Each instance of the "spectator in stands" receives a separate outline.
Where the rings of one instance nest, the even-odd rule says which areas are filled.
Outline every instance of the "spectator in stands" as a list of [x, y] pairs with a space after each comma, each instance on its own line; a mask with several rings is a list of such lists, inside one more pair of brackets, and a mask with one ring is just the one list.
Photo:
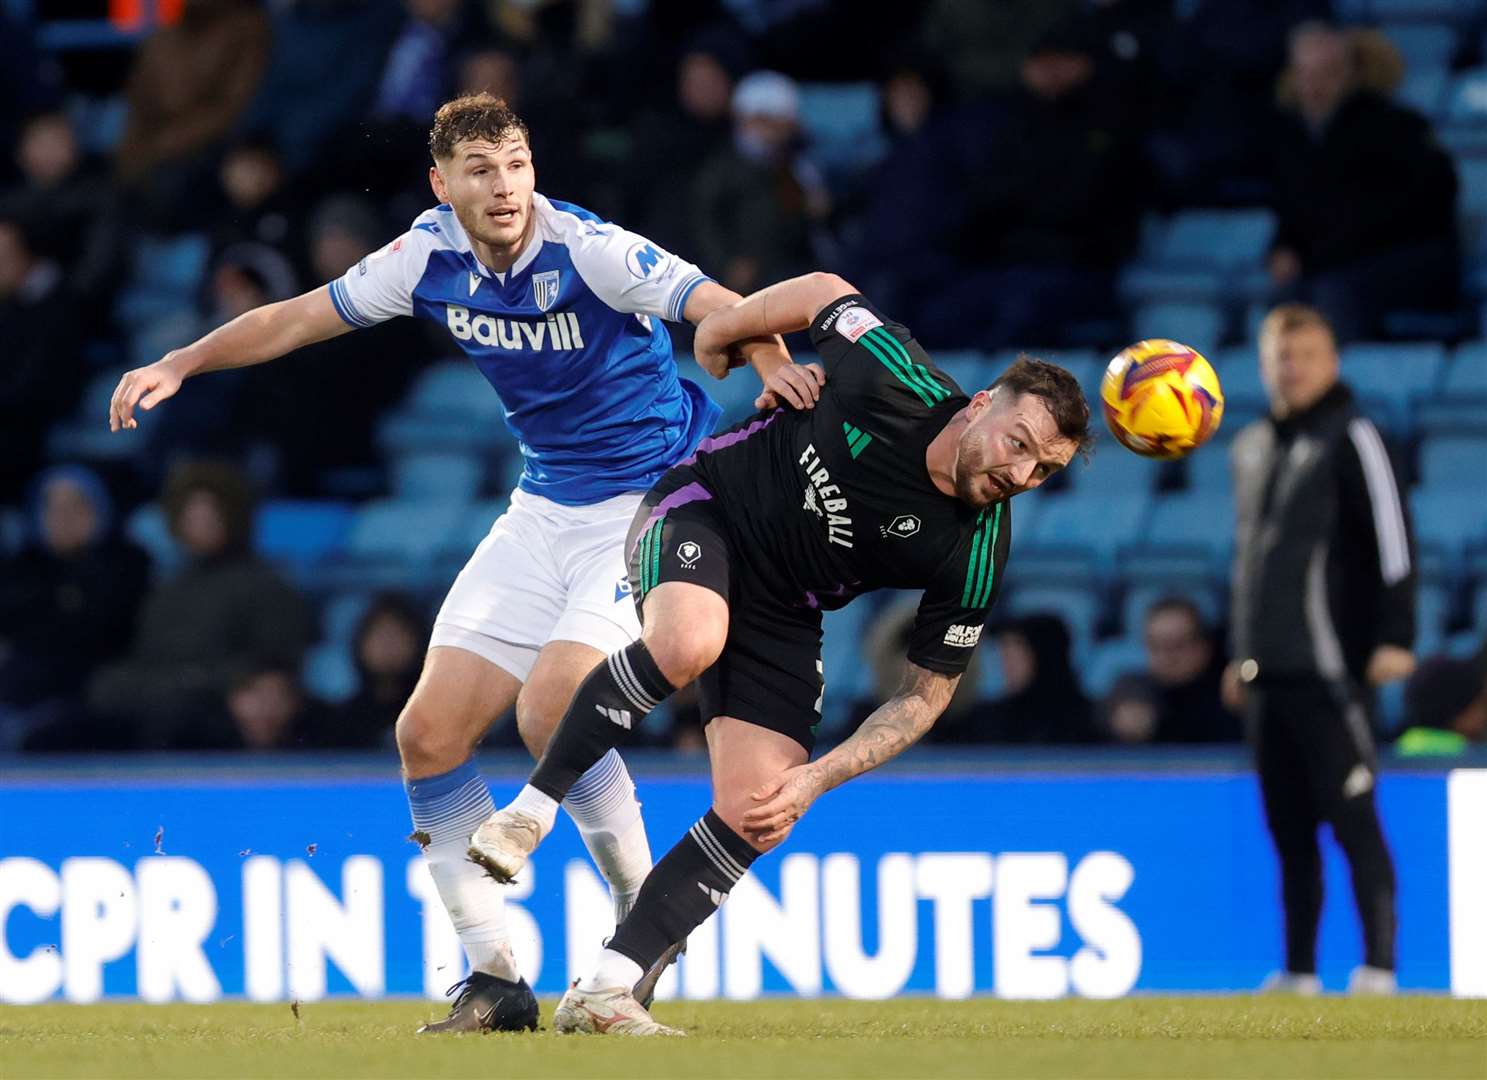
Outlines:
[[1405, 698], [1406, 730], [1395, 745], [1398, 753], [1414, 755], [1462, 753], [1469, 745], [1487, 742], [1487, 640], [1473, 656], [1465, 659], [1441, 656], [1424, 660], [1407, 684]]
[[219, 748], [257, 751], [294, 749], [305, 745], [308, 732], [324, 726], [323, 706], [305, 693], [293, 668], [282, 666], [269, 666], [236, 679], [226, 697], [227, 714], [231, 725], [233, 739]]
[[1079, 7], [1073, 0], [1000, 0], [996, 3], [986, 3], [982, 0], [933, 0], [919, 27], [920, 45], [927, 54], [943, 57], [957, 93], [962, 101], [1011, 91], [1017, 84], [1022, 66], [1031, 49], [1049, 31], [1065, 22]]
[[0, 718], [11, 717], [10, 731], [0, 730], [0, 746], [13, 749], [32, 729], [73, 722], [78, 691], [93, 670], [125, 649], [146, 587], [149, 560], [143, 551], [115, 533], [110, 494], [93, 471], [77, 466], [57, 466], [42, 473], [35, 482], [34, 533], [26, 548], [0, 566]]
[[[1183, 597], [1167, 597], [1153, 603], [1145, 613], [1143, 638], [1149, 664], [1145, 672], [1120, 680], [1107, 703], [1106, 718], [1113, 734], [1121, 741], [1176, 743], [1237, 742], [1241, 735], [1238, 718], [1221, 704], [1220, 685], [1224, 663], [1197, 606]], [[1148, 726], [1141, 722], [1141, 702], [1147, 703], [1150, 710], [1149, 732], [1145, 738], [1136, 737]]]
[[35, 237], [41, 254], [62, 266], [68, 289], [87, 304], [82, 313], [103, 308], [111, 295], [121, 262], [120, 233], [115, 193], [102, 167], [84, 157], [68, 115], [59, 109], [36, 114], [24, 124], [15, 152], [20, 175], [19, 185], [0, 196], [0, 215], [38, 224], [45, 223], [45, 230]]
[[264, 10], [251, 0], [186, 0], [180, 21], [156, 30], [138, 50], [127, 87], [128, 123], [116, 156], [118, 175], [134, 191], [133, 213], [146, 215], [146, 225], [165, 229], [195, 226], [206, 210], [203, 194], [211, 157], [250, 103], [264, 71], [271, 44], [271, 28]]
[[1407, 677], [1413, 670], [1415, 555], [1408, 507], [1381, 437], [1340, 380], [1340, 364], [1332, 331], [1318, 310], [1292, 303], [1272, 310], [1260, 327], [1260, 368], [1272, 414], [1239, 431], [1232, 452], [1237, 523], [1231, 609], [1234, 660], [1224, 674], [1226, 697], [1244, 713], [1255, 751], [1266, 818], [1279, 857], [1285, 918], [1285, 969], [1274, 974], [1268, 987], [1293, 993], [1317, 993], [1316, 940], [1324, 885], [1318, 831], [1325, 821], [1349, 860], [1364, 940], [1364, 962], [1352, 975], [1350, 990], [1371, 995], [1395, 991], [1395, 874], [1375, 802], [1377, 766], [1368, 716], [1375, 687]]
[[[915, 600], [905, 599], [893, 604], [874, 618], [861, 642], [861, 657], [873, 675], [873, 686], [870, 694], [851, 703], [843, 732], [855, 730], [879, 706], [896, 695], [904, 678], [904, 658], [909, 649], [917, 605]], [[966, 741], [959, 737], [961, 726], [971, 720], [981, 676], [982, 654], [975, 651], [950, 703], [940, 717], [928, 738], [940, 741]]]
[[171, 532], [187, 561], [175, 575], [154, 588], [145, 602], [130, 656], [99, 671], [89, 685], [89, 704], [99, 713], [129, 726], [143, 747], [168, 746], [183, 738], [184, 730], [217, 714], [229, 688], [246, 673], [277, 665], [297, 669], [307, 638], [306, 611], [298, 593], [250, 551], [254, 510], [246, 481], [234, 467], [208, 462], [185, 462], [172, 470], [162, 500]]
[[1429, 123], [1415, 111], [1390, 101], [1360, 83], [1356, 53], [1348, 35], [1318, 22], [1299, 26], [1290, 37], [1290, 61], [1279, 92], [1283, 108], [1269, 142], [1273, 151], [1271, 170], [1278, 225], [1269, 259], [1270, 276], [1282, 298], [1307, 299], [1327, 317], [1341, 342], [1383, 335], [1387, 313], [1402, 309], [1454, 310], [1459, 285], [1455, 213], [1457, 181], [1452, 161], [1434, 139]]
[[351, 648], [359, 682], [355, 695], [332, 710], [323, 729], [315, 733], [314, 741], [321, 746], [360, 747], [379, 746], [391, 741], [394, 724], [418, 680], [429, 635], [428, 621], [410, 598], [398, 593], [385, 593], [375, 597], [357, 625]]
[[819, 171], [805, 152], [805, 140], [798, 121], [799, 93], [794, 81], [777, 72], [755, 71], [741, 79], [733, 92], [732, 107], [734, 125], [732, 146], [711, 159], [698, 174], [693, 193], [692, 226], [700, 261], [724, 286], [746, 295], [772, 282], [803, 273], [815, 263], [812, 235], [830, 213], [830, 199]]
[[214, 254], [231, 246], [246, 243], [263, 245], [291, 261], [299, 257], [298, 247], [304, 229], [302, 197], [290, 184], [277, 148], [267, 140], [253, 138], [236, 142], [223, 158], [218, 175], [222, 203], [214, 214], [211, 236]]
[[674, 100], [642, 114], [635, 126], [626, 185], [632, 204], [630, 217], [644, 224], [640, 232], [671, 250], [690, 251], [698, 249], [688, 200], [677, 198], [677, 191], [691, 191], [702, 165], [727, 151], [731, 140], [731, 104], [735, 81], [747, 61], [745, 47], [731, 28], [706, 28], [687, 41], [677, 62]]
[[1071, 637], [1063, 619], [1053, 614], [1030, 614], [993, 625], [1006, 691], [1001, 697], [975, 706], [961, 723], [931, 730], [930, 739], [941, 742], [970, 743], [1057, 744], [1086, 743], [1098, 740], [1091, 707], [1071, 662]]
[[17, 499], [44, 459], [46, 430], [73, 406], [80, 392], [85, 376], [80, 318], [75, 299], [66, 289], [62, 269], [56, 262], [37, 253], [34, 238], [36, 228], [17, 219], [0, 217], [0, 341], [3, 345], [4, 377], [0, 382], [0, 484], [0, 501]]
[[1077, 25], [1046, 35], [1022, 65], [1022, 86], [1004, 110], [986, 115], [960, 168], [971, 177], [964, 219], [956, 230], [953, 251], [961, 264], [959, 272], [934, 283], [934, 291], [921, 307], [915, 332], [943, 347], [993, 347], [1032, 343], [1063, 344], [1068, 322], [1114, 318], [1114, 273], [1134, 248], [1139, 229], [1142, 171], [1122, 102], [1097, 83], [1093, 47], [1085, 27]]

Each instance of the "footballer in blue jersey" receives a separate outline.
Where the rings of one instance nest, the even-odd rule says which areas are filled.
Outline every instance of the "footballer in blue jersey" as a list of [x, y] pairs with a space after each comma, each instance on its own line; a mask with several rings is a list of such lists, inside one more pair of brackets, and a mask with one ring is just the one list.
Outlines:
[[[740, 298], [687, 261], [582, 209], [538, 194], [526, 125], [501, 100], [483, 93], [447, 102], [437, 113], [430, 136], [430, 184], [440, 205], [418, 216], [407, 231], [324, 287], [249, 312], [184, 348], [123, 376], [109, 406], [111, 430], [135, 428], [134, 408], [149, 409], [175, 394], [190, 375], [266, 362], [306, 345], [401, 315], [437, 322], [490, 382], [521, 445], [525, 469], [510, 504], [462, 570], [439, 611], [421, 678], [395, 729], [415, 833], [470, 965], [448, 1017], [420, 1029], [432, 1032], [535, 1028], [538, 1009], [508, 935], [502, 889], [465, 857], [472, 833], [495, 809], [472, 752], [490, 725], [514, 705], [523, 741], [539, 756], [578, 686], [596, 665], [640, 636], [623, 550], [627, 529], [646, 491], [711, 432], [720, 411], [695, 384], [678, 377], [664, 321], [700, 320]], [[574, 786], [565, 804], [610, 887], [618, 921], [631, 905], [652, 863], [633, 783], [617, 753], [610, 753]], [[749, 340], [706, 368], [715, 378], [749, 362], [764, 382], [757, 406], [812, 408], [825, 377], [818, 366], [794, 366], [777, 334]]]

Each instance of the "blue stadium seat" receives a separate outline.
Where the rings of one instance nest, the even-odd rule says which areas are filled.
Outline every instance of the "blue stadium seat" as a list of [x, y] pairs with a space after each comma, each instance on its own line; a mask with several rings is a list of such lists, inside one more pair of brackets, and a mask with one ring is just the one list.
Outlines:
[[1134, 493], [1109, 494], [1104, 492], [1071, 492], [1043, 499], [1032, 525], [1030, 540], [1041, 546], [1075, 546], [1089, 548], [1111, 559], [1119, 547], [1135, 540], [1143, 527], [1148, 508], [1148, 499]]
[[1447, 93], [1445, 110], [1447, 119], [1456, 123], [1480, 126], [1487, 124], [1487, 67], [1479, 67], [1458, 73], [1452, 81]]
[[1440, 23], [1411, 23], [1388, 24], [1381, 29], [1404, 58], [1409, 71], [1449, 68], [1456, 48], [1456, 33], [1451, 25]]
[[1442, 66], [1410, 68], [1394, 94], [1395, 100], [1417, 110], [1428, 117], [1433, 117], [1439, 113], [1446, 94], [1450, 73]]
[[265, 557], [283, 564], [291, 574], [302, 581], [311, 579], [316, 568], [327, 559], [340, 552], [346, 543], [356, 514], [349, 504], [335, 501], [277, 500], [265, 503], [258, 510], [255, 521], [255, 549]]
[[1165, 338], [1178, 341], [1208, 355], [1223, 341], [1226, 320], [1222, 309], [1213, 304], [1153, 302], [1139, 306], [1132, 317], [1132, 330], [1137, 339]]
[[1094, 639], [1103, 606], [1103, 599], [1095, 581], [1088, 581], [1070, 584], [1013, 584], [997, 607], [1001, 610], [1019, 616], [1043, 613], [1051, 613], [1060, 616], [1068, 627], [1077, 650], [1084, 651]]
[[399, 407], [379, 423], [378, 440], [383, 450], [392, 453], [420, 450], [488, 449], [515, 446], [517, 442], [504, 421], [504, 409], [499, 398], [478, 370], [469, 361], [450, 361], [430, 367], [419, 376]]
[[1446, 371], [1442, 384], [1443, 396], [1487, 397], [1487, 341], [1478, 340], [1465, 343], [1458, 347], [1451, 362]]
[[1153, 265], [1168, 269], [1187, 268], [1206, 268], [1223, 272], [1233, 272], [1262, 264], [1274, 229], [1274, 216], [1269, 210], [1251, 210], [1191, 210], [1177, 213], [1156, 233]]
[[1229, 284], [1227, 276], [1222, 271], [1193, 268], [1173, 268], [1154, 262], [1141, 262], [1126, 266], [1119, 275], [1118, 292], [1127, 303], [1139, 303], [1162, 300], [1219, 303], [1224, 302]]
[[1421, 543], [1436, 545], [1450, 553], [1456, 553], [1466, 546], [1487, 544], [1487, 500], [1479, 498], [1463, 498], [1459, 490], [1424, 488], [1413, 493], [1410, 499], [1416, 533]]
[[1482, 501], [1487, 501], [1487, 436], [1455, 435], [1434, 435], [1425, 441], [1420, 454], [1421, 484], [1433, 490], [1449, 489], [1463, 495], [1476, 494]]
[[1226, 407], [1234, 403], [1246, 402], [1264, 406], [1268, 398], [1260, 376], [1257, 346], [1252, 343], [1224, 348], [1211, 357], [1225, 397]]
[[462, 501], [445, 499], [407, 499], [387, 498], [368, 502], [359, 510], [348, 537], [347, 552], [351, 560], [367, 563], [385, 562], [394, 565], [398, 572], [391, 575], [395, 580], [418, 581], [425, 577], [430, 562], [458, 537], [463, 518], [468, 512], [468, 505]]
[[[679, 355], [677, 361], [679, 374], [695, 383], [723, 409], [719, 427], [731, 426], [756, 412], [753, 404], [761, 389], [759, 378], [752, 368], [746, 366], [734, 370], [723, 380], [716, 379], [704, 372], [691, 356]], [[799, 357], [797, 362], [809, 362], [814, 357]]]
[[1470, 614], [1470, 628], [1479, 635], [1487, 634], [1487, 579], [1478, 583]]
[[881, 129], [879, 91], [875, 84], [867, 82], [841, 84], [831, 83], [805, 83], [800, 86], [800, 122], [810, 141], [809, 154], [833, 177], [845, 177], [862, 171], [881, 159], [887, 145]]
[[152, 502], [139, 507], [129, 515], [124, 525], [124, 532], [127, 537], [142, 548], [150, 556], [152, 572], [157, 579], [168, 576], [178, 569], [184, 559], [170, 532], [163, 510], [158, 503]]
[[1126, 634], [1139, 640], [1143, 634], [1146, 613], [1154, 603], [1171, 597], [1180, 597], [1191, 601], [1198, 607], [1206, 624], [1210, 627], [1219, 627], [1222, 607], [1214, 579], [1210, 577], [1196, 578], [1185, 576], [1175, 576], [1167, 579], [1142, 581], [1130, 585], [1123, 591], [1120, 608], [1121, 626]]
[[1341, 365], [1342, 377], [1362, 399], [1365, 410], [1376, 422], [1395, 431], [1404, 431], [1410, 421], [1412, 400], [1432, 394], [1439, 381], [1445, 358], [1443, 347], [1436, 343], [1416, 343], [1404, 344], [1366, 343], [1347, 346], [1342, 350]]
[[467, 507], [457, 531], [451, 539], [449, 550], [452, 555], [466, 560], [490, 532], [495, 522], [509, 508], [509, 498], [503, 497], [478, 501]]
[[358, 688], [359, 679], [349, 647], [343, 642], [327, 642], [312, 647], [306, 654], [303, 664], [302, 679], [307, 690], [315, 696], [331, 703], [343, 702], [354, 696]]
[[[1221, 428], [1212, 441], [1185, 459], [1186, 486], [1189, 493], [1228, 503], [1232, 498], [1233, 479], [1230, 458], [1233, 438], [1241, 428], [1237, 418], [1226, 412]], [[1232, 421], [1236, 426], [1229, 428]]]
[[351, 591], [335, 594], [327, 601], [322, 609], [320, 621], [320, 641], [347, 646], [352, 644], [356, 628], [371, 603], [371, 594], [364, 591]]
[[452, 451], [431, 451], [406, 454], [394, 460], [392, 471], [392, 488], [395, 495], [402, 498], [443, 498], [467, 501], [479, 494], [485, 469], [480, 458], [472, 454]]
[[1126, 636], [1100, 642], [1093, 649], [1088, 660], [1082, 667], [1083, 689], [1093, 699], [1097, 700], [1106, 696], [1120, 676], [1146, 671], [1148, 661], [1143, 643], [1138, 636]]
[[948, 350], [932, 352], [932, 356], [936, 365], [955, 380], [958, 385], [969, 394], [986, 386], [999, 371], [992, 354], [973, 350]]
[[1453, 606], [1453, 592], [1444, 581], [1420, 581], [1416, 591], [1416, 633], [1415, 650], [1418, 655], [1428, 655], [1439, 651], [1444, 641]]
[[1165, 495], [1155, 501], [1141, 539], [1142, 545], [1149, 548], [1184, 548], [1205, 549], [1218, 558], [1223, 558], [1233, 545], [1234, 509], [1230, 499], [1199, 489], [1180, 494]]
[[822, 705], [822, 731], [836, 732], [845, 724], [852, 702], [873, 692], [874, 673], [865, 655], [864, 643], [873, 619], [884, 608], [870, 599], [862, 599], [839, 610], [824, 612], [821, 661], [825, 687]]
[[1400, 22], [1413, 20], [1450, 21], [1467, 19], [1481, 12], [1481, 0], [1366, 0], [1367, 17], [1382, 22]]
[[1098, 450], [1087, 464], [1076, 457], [1067, 470], [1070, 481], [1078, 492], [1098, 492], [1108, 494], [1135, 493], [1145, 498], [1153, 493], [1163, 466], [1161, 462], [1145, 458], [1127, 451], [1112, 439], [1102, 440]]
[[110, 432], [107, 421], [110, 401], [119, 378], [119, 372], [107, 371], [98, 374], [90, 379], [76, 408], [70, 418], [52, 426], [47, 435], [48, 454], [52, 460], [118, 461], [143, 457], [148, 449], [148, 438], [159, 412], [135, 411], [139, 427], [126, 435]]

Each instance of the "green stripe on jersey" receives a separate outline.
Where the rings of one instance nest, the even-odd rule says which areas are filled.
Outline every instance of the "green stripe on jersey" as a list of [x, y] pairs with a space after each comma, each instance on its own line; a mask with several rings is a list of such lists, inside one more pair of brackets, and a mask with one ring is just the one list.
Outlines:
[[876, 327], [868, 332], [866, 336], [870, 337], [893, 357], [896, 359], [901, 369], [930, 396], [929, 404], [948, 398], [950, 392], [935, 380], [926, 368], [914, 360], [903, 345], [886, 328]]
[[650, 588], [654, 588], [659, 583], [660, 565], [662, 546], [662, 532], [665, 521], [665, 514], [653, 525], [653, 539], [650, 551], [651, 568], [650, 575]]
[[935, 402], [934, 397], [921, 384], [917, 383], [903, 367], [895, 355], [888, 352], [874, 336], [874, 331], [870, 331], [859, 339], [860, 343], [876, 356], [885, 367], [908, 388], [915, 393], [926, 406], [932, 406]]
[[962, 598], [962, 607], [979, 608], [988, 605], [995, 576], [995, 549], [999, 535], [1003, 504], [997, 503], [988, 518], [987, 509], [978, 513]]

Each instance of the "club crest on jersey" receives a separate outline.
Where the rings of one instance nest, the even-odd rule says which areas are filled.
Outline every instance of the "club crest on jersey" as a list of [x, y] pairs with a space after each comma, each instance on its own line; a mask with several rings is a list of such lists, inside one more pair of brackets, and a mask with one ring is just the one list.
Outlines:
[[560, 286], [560, 271], [552, 270], [533, 274], [532, 283], [534, 300], [538, 308], [545, 312], [549, 310], [558, 298]]
[[694, 566], [702, 555], [702, 550], [699, 544], [694, 541], [686, 540], [681, 543], [677, 550], [677, 555], [683, 567], [690, 568]]

